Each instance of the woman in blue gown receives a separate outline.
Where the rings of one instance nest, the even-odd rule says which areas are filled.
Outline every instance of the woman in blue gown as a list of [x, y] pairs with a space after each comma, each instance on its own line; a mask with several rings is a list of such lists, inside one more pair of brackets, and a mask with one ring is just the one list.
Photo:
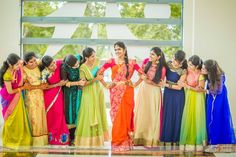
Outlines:
[[184, 82], [186, 78], [186, 74], [187, 62], [185, 58], [185, 52], [184, 52], [180, 50], [176, 52], [172, 61], [167, 63], [169, 64], [168, 65], [169, 69], [167, 69], [166, 78], [166, 82], [163, 84], [165, 88], [164, 90], [163, 105], [163, 118], [161, 136], [161, 141], [166, 143], [167, 142], [171, 142], [171, 144], [176, 143], [178, 146], [180, 135], [180, 131], [182, 115], [185, 101], [185, 95], [184, 90], [181, 86], [177, 85], [178, 81], [182, 81]]
[[208, 140], [208, 144], [212, 145], [221, 144], [235, 144], [236, 142], [233, 124], [232, 121], [230, 110], [227, 94], [227, 89], [225, 85], [225, 77], [224, 73], [215, 60], [206, 60], [203, 65], [202, 72], [206, 77], [208, 82], [207, 86], [206, 107], [206, 115]]

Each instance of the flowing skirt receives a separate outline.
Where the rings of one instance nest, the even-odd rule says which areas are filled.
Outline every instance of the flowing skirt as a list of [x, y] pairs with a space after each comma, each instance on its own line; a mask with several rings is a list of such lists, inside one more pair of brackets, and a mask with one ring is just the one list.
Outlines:
[[31, 129], [30, 131], [29, 123], [26, 110], [24, 104], [23, 100], [22, 95], [21, 95], [17, 105], [15, 106], [14, 110], [4, 123], [2, 136], [3, 140], [3, 146], [5, 147], [18, 148], [21, 146], [31, 146], [32, 142]]
[[167, 88], [166, 87], [164, 91], [163, 106], [163, 115], [162, 130], [161, 141], [164, 142], [179, 142], [180, 134], [181, 123], [184, 106], [185, 99], [185, 95], [184, 90], [176, 90]]
[[143, 82], [140, 87], [136, 98], [136, 102], [135, 110], [134, 115], [135, 113], [134, 124], [135, 128], [134, 137], [134, 144], [136, 145], [153, 146], [157, 146], [160, 141], [160, 137], [162, 112], [162, 97], [161, 88], [148, 84], [145, 82]]
[[30, 124], [31, 125], [33, 140], [33, 146], [40, 146], [47, 145], [48, 143], [48, 137], [47, 124], [45, 107], [44, 102], [43, 91], [39, 89], [35, 89], [37, 90], [26, 91], [25, 100], [26, 108], [28, 112]]
[[183, 145], [187, 144], [188, 145], [205, 145], [207, 139], [206, 126], [205, 106], [205, 94], [203, 93], [199, 93], [192, 90], [186, 90], [186, 96], [184, 109], [182, 119], [181, 127], [180, 140], [180, 144]]
[[208, 143], [213, 145], [220, 144], [235, 144], [236, 142], [233, 124], [231, 116], [229, 104], [227, 94], [227, 90], [225, 86], [224, 86], [221, 94], [214, 95], [210, 94], [207, 95], [207, 110], [206, 115], [207, 123]]
[[[45, 90], [44, 92], [44, 96], [45, 104], [47, 111], [47, 122], [48, 130], [49, 136], [48, 134], [49, 144], [54, 145], [68, 145], [69, 143], [69, 132], [66, 123], [64, 113], [64, 103], [63, 94], [59, 87], [56, 96], [53, 93], [56, 91], [53, 89]], [[53, 96], [50, 100], [47, 97]]]
[[106, 113], [105, 104], [104, 93], [102, 87], [101, 87], [99, 82], [97, 82], [83, 88], [83, 90], [81, 100], [81, 104], [79, 112], [78, 121], [75, 133], [75, 145], [78, 146], [102, 146], [104, 145], [104, 141], [108, 140], [109, 137], [108, 132], [108, 127]]
[[[124, 92], [120, 103], [116, 112], [115, 117], [111, 118], [114, 119], [112, 123], [113, 123], [112, 128], [112, 150], [115, 151], [124, 151], [129, 150], [133, 148], [133, 143], [132, 139], [131, 134], [134, 130], [134, 117], [133, 119], [134, 113], [133, 114], [134, 104], [134, 91], [133, 87], [127, 86]], [[115, 112], [111, 110], [111, 116], [114, 115], [112, 112]], [[117, 91], [118, 93], [120, 92], [118, 91]], [[113, 98], [115, 96], [114, 94]], [[115, 89], [110, 89], [113, 90]]]

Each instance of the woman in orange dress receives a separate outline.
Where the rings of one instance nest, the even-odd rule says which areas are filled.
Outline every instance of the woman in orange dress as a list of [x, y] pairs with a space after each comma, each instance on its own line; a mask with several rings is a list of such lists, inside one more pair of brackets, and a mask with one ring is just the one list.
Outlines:
[[126, 47], [123, 42], [115, 42], [114, 47], [117, 58], [112, 58], [106, 62], [103, 66], [99, 71], [98, 74], [102, 74], [106, 69], [111, 68], [112, 74], [112, 83], [108, 84], [101, 80], [104, 86], [110, 90], [110, 98], [111, 108], [110, 113], [113, 126], [112, 127], [112, 149], [115, 151], [124, 151], [132, 149], [133, 141], [132, 143], [131, 135], [134, 129], [133, 115], [134, 103], [134, 87], [139, 83], [132, 84], [131, 80], [130, 80], [135, 70], [142, 74], [142, 71], [138, 65], [135, 60], [128, 59], [127, 51]]

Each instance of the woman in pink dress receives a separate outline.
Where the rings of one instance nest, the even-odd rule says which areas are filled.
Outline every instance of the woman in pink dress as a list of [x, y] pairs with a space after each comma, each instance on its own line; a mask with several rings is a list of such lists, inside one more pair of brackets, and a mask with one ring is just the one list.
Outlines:
[[47, 117], [47, 122], [48, 130], [49, 144], [56, 145], [68, 145], [69, 143], [69, 132], [66, 123], [64, 113], [64, 103], [63, 94], [61, 86], [62, 86], [66, 83], [65, 81], [61, 81], [61, 66], [62, 62], [63, 61], [59, 60], [54, 61], [52, 57], [48, 56], [44, 56], [42, 59], [42, 81], [46, 81], [49, 84], [48, 89], [44, 90], [44, 94], [45, 106]]
[[145, 59], [142, 66], [145, 74], [143, 78], [142, 76], [143, 81], [140, 86], [136, 97], [134, 113], [134, 124], [135, 128], [134, 137], [134, 145], [141, 145], [149, 147], [153, 147], [159, 145], [160, 141], [161, 126], [162, 120], [162, 93], [161, 89], [162, 81], [165, 78], [167, 65], [165, 59], [165, 55], [159, 47], [153, 47], [150, 52], [150, 57], [147, 59]]

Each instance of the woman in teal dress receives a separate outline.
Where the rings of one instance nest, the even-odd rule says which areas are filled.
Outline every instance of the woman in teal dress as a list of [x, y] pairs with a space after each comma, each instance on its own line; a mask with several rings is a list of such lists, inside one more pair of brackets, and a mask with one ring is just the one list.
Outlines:
[[64, 100], [65, 115], [67, 126], [69, 130], [70, 134], [70, 140], [71, 144], [73, 144], [74, 138], [74, 134], [76, 127], [77, 120], [80, 107], [80, 104], [82, 92], [82, 87], [86, 81], [80, 80], [79, 66], [80, 64], [80, 58], [81, 57], [77, 58], [73, 55], [69, 55], [67, 56], [66, 56], [61, 67], [61, 75], [63, 80], [67, 80], [66, 86], [63, 86]]
[[96, 75], [99, 68], [96, 63], [96, 55], [94, 49], [87, 47], [83, 52], [83, 59], [84, 63], [80, 67], [80, 79], [86, 79], [86, 83], [83, 89], [79, 114], [78, 121], [75, 134], [75, 146], [103, 146], [105, 140], [108, 140], [108, 129], [105, 105], [104, 93], [99, 80], [101, 80], [103, 76], [99, 75]]

